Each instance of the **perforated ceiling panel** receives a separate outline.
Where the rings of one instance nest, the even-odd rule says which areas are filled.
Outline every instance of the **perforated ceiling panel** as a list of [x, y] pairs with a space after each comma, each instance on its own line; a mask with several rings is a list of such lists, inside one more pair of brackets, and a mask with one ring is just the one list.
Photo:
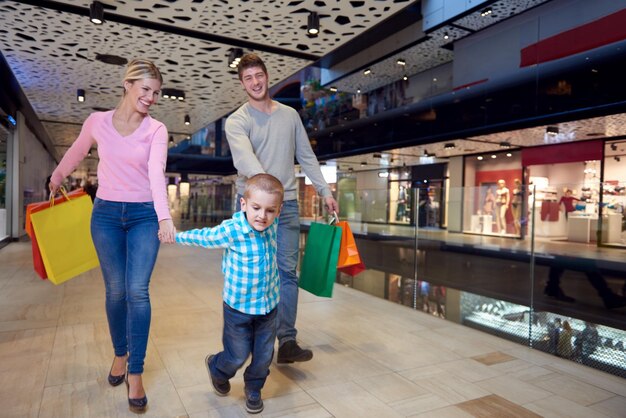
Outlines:
[[[163, 87], [182, 89], [186, 97], [184, 102], [162, 99], [152, 108], [151, 115], [164, 122], [177, 139], [194, 132], [237, 108], [246, 98], [234, 72], [227, 67], [227, 58], [232, 45], [207, 41], [107, 20], [107, 12], [205, 33], [321, 56], [405, 7], [409, 1], [238, 1], [167, 0], [155, 1], [105, 1], [105, 24], [93, 25], [86, 16], [4, 0], [0, 9], [0, 48], [30, 102], [51, 136], [60, 156], [76, 137], [77, 127], [92, 111], [116, 107], [120, 97], [124, 66], [109, 64], [96, 60], [97, 55], [111, 55], [129, 60], [139, 57], [151, 59], [160, 67], [165, 79]], [[269, 70], [271, 84], [277, 83], [309, 65], [312, 61], [278, 54], [247, 49], [243, 51], [260, 53]], [[307, 14], [311, 10], [319, 11], [321, 31], [319, 36], [311, 38], [305, 32]], [[70, 0], [62, 2], [74, 7], [88, 8], [91, 2]], [[86, 90], [86, 102], [78, 103], [76, 99], [77, 88]], [[192, 122], [189, 126], [184, 125], [184, 118], [188, 114]]]

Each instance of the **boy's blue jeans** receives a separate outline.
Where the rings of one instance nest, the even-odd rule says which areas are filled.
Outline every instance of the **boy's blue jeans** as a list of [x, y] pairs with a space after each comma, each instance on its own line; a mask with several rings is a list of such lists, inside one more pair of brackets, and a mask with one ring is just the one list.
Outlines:
[[[296, 340], [297, 331], [295, 327], [296, 322], [299, 290], [298, 284], [297, 267], [299, 256], [300, 222], [297, 200], [288, 200], [283, 202], [283, 206], [279, 218], [277, 233], [277, 264], [279, 269], [280, 285], [280, 298], [278, 307], [277, 334], [279, 346], [290, 340]], [[236, 210], [241, 210], [240, 203], [241, 195], [237, 195]]]
[[128, 354], [128, 372], [134, 374], [142, 374], [148, 338], [151, 316], [151, 308], [148, 287], [160, 244], [157, 235], [159, 226], [153, 203], [115, 202], [95, 198], [91, 222], [91, 234], [99, 259], [104, 279], [106, 291], [106, 310], [110, 332], [116, 357]]
[[221, 382], [229, 380], [246, 361], [249, 355], [252, 354], [252, 360], [244, 373], [245, 388], [250, 391], [260, 391], [263, 387], [269, 373], [269, 369], [273, 356], [276, 333], [276, 308], [264, 315], [251, 315], [240, 312], [223, 303], [223, 319], [224, 323], [223, 334], [223, 351], [215, 355], [209, 366], [211, 374], [215, 379]]

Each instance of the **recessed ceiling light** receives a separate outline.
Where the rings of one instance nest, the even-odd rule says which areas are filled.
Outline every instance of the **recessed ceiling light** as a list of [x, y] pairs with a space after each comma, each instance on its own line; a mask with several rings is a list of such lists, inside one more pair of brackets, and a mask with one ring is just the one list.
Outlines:
[[507, 157], [511, 157], [513, 155], [511, 153], [507, 153], [506, 155]]
[[82, 103], [83, 102], [85, 101], [85, 90], [83, 89], [77, 89], [77, 101]]
[[491, 156], [492, 159], [496, 159], [498, 157], [494, 154], [492, 155]]
[[546, 129], [546, 133], [551, 136], [555, 136], [559, 134], [559, 128], [556, 126], [548, 126]]
[[493, 13], [491, 7], [488, 7], [484, 9], [480, 13], [482, 17], [485, 17]]
[[404, 59], [398, 58], [400, 59], [397, 59], [396, 63], [399, 65], [404, 66], [406, 65], [406, 61]]
[[371, 73], [371, 69], [367, 68], [369, 69], [364, 70], [363, 74], [366, 75], [372, 74]]
[[337, 90], [337, 87], [332, 86], [329, 90], [332, 92], [337, 92], [338, 88]]
[[483, 160], [483, 156], [477, 156], [477, 160], [482, 161]]

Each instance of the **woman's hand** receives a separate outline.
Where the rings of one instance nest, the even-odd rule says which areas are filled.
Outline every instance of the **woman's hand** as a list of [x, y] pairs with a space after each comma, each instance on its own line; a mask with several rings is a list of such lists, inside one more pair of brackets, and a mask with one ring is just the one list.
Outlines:
[[50, 195], [51, 197], [56, 196], [57, 193], [60, 187], [60, 185], [56, 184], [51, 181], [50, 181], [49, 185]]
[[173, 223], [172, 219], [164, 219], [159, 222], [159, 226], [158, 237], [161, 243], [175, 243], [175, 239], [176, 229]]

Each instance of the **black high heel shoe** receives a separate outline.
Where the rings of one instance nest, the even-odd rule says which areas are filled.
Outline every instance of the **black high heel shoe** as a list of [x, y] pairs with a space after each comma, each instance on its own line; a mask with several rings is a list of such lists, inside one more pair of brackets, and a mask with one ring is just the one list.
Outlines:
[[111, 367], [111, 369], [108, 375], [108, 383], [112, 386], [117, 386], [121, 384], [124, 380], [125, 376], [125, 374], [124, 374], [117, 376], [112, 375], [111, 370], [112, 372], [114, 361], [115, 363], [115, 359], [114, 357], [113, 363]]
[[129, 410], [134, 413], [138, 414], [142, 414], [146, 412], [148, 402], [147, 395], [142, 398], [135, 399], [129, 397], [129, 391], [128, 372], [127, 372], [124, 379], [127, 387], [127, 393], [129, 406]]

